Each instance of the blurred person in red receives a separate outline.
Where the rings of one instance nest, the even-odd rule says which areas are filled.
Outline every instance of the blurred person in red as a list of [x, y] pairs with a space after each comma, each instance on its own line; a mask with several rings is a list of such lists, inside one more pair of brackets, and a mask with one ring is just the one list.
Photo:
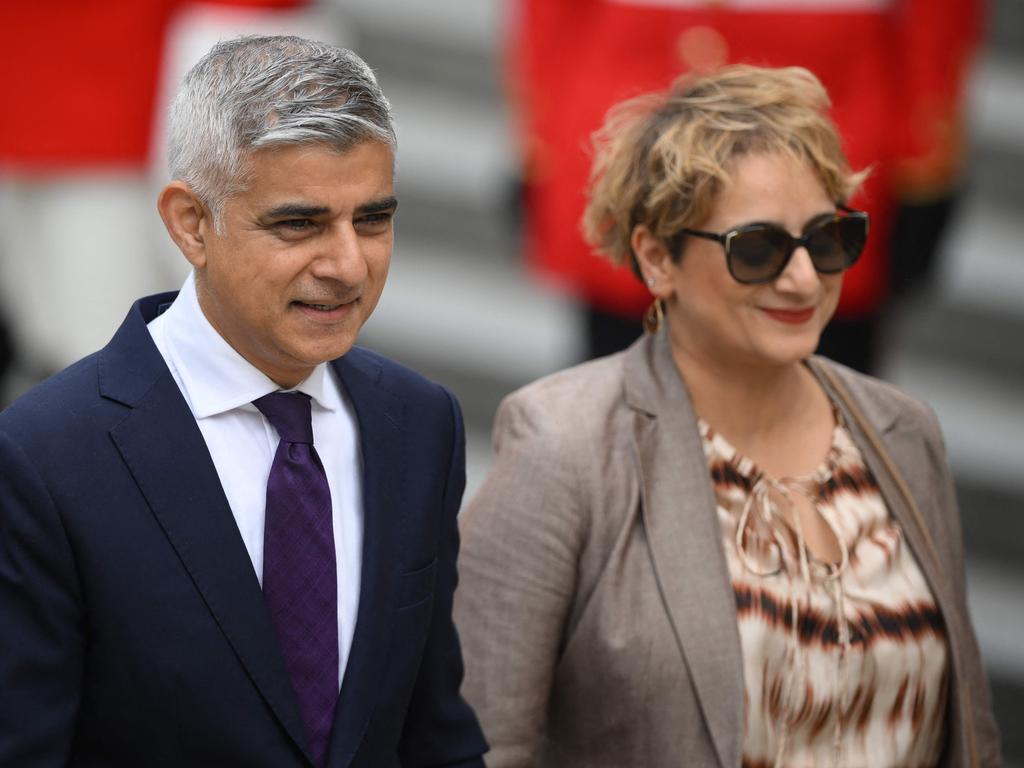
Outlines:
[[585, 306], [589, 357], [621, 350], [641, 333], [640, 318], [652, 296], [630, 272], [593, 256], [578, 230], [590, 162], [586, 146], [609, 108], [621, 99], [662, 87], [683, 72], [709, 70], [727, 63], [807, 67], [820, 78], [833, 99], [832, 116], [846, 142], [844, 149], [853, 167], [872, 165], [874, 170], [854, 204], [870, 212], [874, 235], [859, 263], [848, 273], [837, 315], [821, 339], [821, 353], [866, 372], [876, 367], [884, 311], [897, 293], [924, 280], [962, 172], [961, 98], [970, 59], [979, 35], [982, 0], [518, 0], [514, 9], [509, 47], [510, 85], [518, 111], [525, 168], [526, 249], [529, 268], [563, 286]]
[[0, 66], [9, 76], [4, 120], [0, 121], [0, 314], [10, 325], [10, 346], [0, 342], [0, 408], [4, 401], [4, 361], [18, 369], [27, 386], [105, 343], [130, 300], [180, 282], [182, 268], [163, 241], [162, 226], [152, 202], [155, 184], [148, 171], [163, 154], [156, 145], [154, 123], [161, 123], [160, 89], [173, 90], [177, 79], [215, 40], [245, 32], [308, 32], [315, 2], [304, 0], [81, 0], [71, 3], [0, 3]]

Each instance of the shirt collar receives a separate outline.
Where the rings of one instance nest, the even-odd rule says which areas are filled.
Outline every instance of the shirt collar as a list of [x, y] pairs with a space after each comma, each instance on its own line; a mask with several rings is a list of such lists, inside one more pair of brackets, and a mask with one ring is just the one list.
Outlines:
[[[176, 299], [164, 314], [167, 341], [195, 418], [200, 419], [250, 405], [253, 400], [280, 389], [276, 383], [240, 355], [210, 324], [199, 305], [195, 286], [194, 273], [190, 273]], [[342, 405], [337, 387], [329, 385], [328, 365], [322, 362], [294, 389], [309, 395], [314, 403], [326, 410], [335, 411]]]

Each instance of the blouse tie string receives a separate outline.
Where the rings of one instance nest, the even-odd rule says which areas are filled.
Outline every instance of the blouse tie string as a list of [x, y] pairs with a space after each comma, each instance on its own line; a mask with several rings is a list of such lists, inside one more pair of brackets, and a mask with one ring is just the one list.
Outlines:
[[[816, 484], [831, 479], [831, 471], [823, 478], [788, 478], [777, 480], [762, 474], [756, 477], [742, 509], [736, 530], [735, 541], [738, 557], [746, 570], [757, 577], [768, 578], [783, 573], [786, 547], [783, 533], [786, 523], [772, 497], [772, 491], [787, 502], [792, 514], [792, 526], [796, 541], [796, 556], [805, 603], [810, 606], [811, 582], [810, 555], [803, 532], [801, 517], [793, 503], [793, 492], [799, 492], [811, 502], [812, 509], [831, 531], [840, 550], [840, 561], [822, 578], [830, 586], [836, 613], [836, 622], [841, 655], [837, 676], [837, 688], [839, 692], [839, 712], [835, 720], [833, 743], [833, 766], [839, 766], [843, 714], [849, 707], [849, 663], [850, 631], [845, 608], [845, 594], [841, 578], [850, 564], [848, 547], [836, 524], [819, 504]], [[789, 590], [789, 643], [787, 651], [791, 668], [795, 670], [792, 683], [782, 694], [784, 713], [774, 764], [778, 768], [784, 764], [790, 725], [796, 719], [808, 686], [808, 663], [799, 641], [799, 602], [796, 590]], [[770, 533], [769, 544], [774, 554], [775, 563], [767, 568], [762, 566], [748, 549], [755, 526]]]

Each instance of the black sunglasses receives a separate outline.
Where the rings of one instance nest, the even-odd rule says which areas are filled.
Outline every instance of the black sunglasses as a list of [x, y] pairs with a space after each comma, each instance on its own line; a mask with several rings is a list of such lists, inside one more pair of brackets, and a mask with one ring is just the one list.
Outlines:
[[778, 225], [766, 223], [751, 223], [721, 234], [685, 228], [672, 238], [670, 246], [674, 252], [679, 253], [682, 235], [689, 235], [719, 242], [724, 248], [729, 272], [734, 279], [743, 284], [761, 284], [774, 281], [786, 268], [797, 247], [805, 247], [817, 272], [825, 274], [840, 273], [853, 265], [861, 254], [866, 243], [869, 227], [869, 214], [839, 205], [842, 212], [810, 224], [801, 237], [794, 237]]

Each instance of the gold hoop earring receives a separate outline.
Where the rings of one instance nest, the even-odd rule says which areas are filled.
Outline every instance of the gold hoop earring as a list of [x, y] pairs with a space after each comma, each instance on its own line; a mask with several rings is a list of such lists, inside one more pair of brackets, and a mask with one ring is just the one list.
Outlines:
[[643, 318], [643, 327], [646, 332], [651, 333], [657, 333], [661, 328], [664, 322], [664, 309], [663, 302], [660, 298], [655, 298], [645, 312]]

